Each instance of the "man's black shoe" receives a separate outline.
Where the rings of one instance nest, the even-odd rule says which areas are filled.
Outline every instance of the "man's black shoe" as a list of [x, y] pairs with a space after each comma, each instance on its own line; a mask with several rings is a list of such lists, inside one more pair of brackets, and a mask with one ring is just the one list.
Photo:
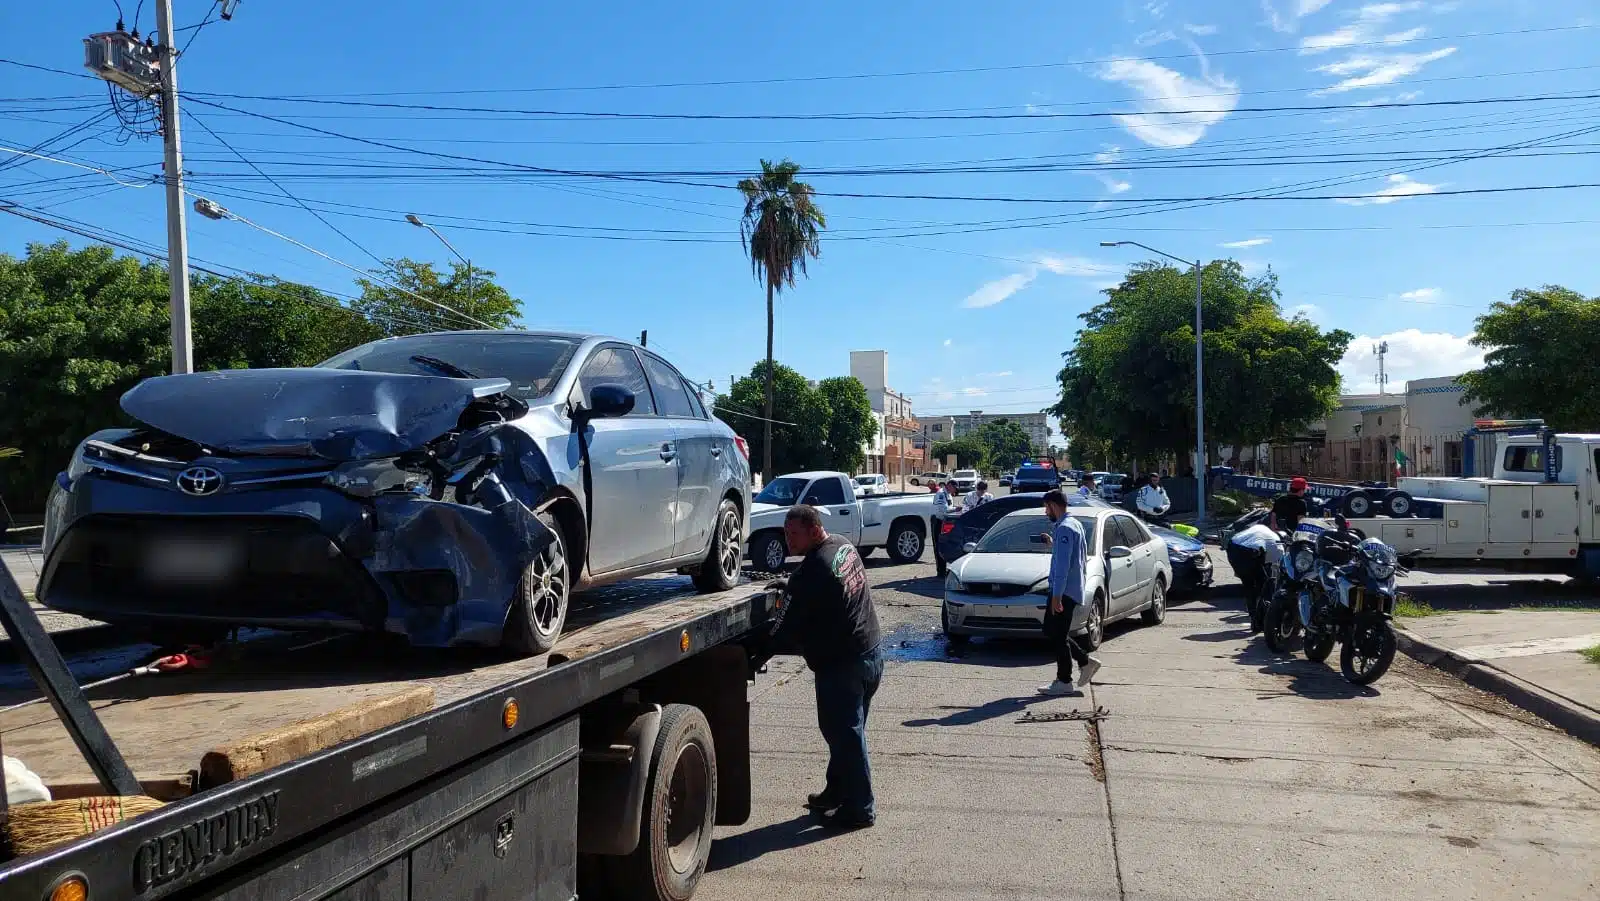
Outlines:
[[819, 818], [823, 828], [835, 831], [851, 831], [873, 827], [875, 823], [875, 817], [859, 812], [853, 813], [842, 810], [821, 814]]
[[824, 793], [809, 794], [805, 803], [806, 808], [818, 812], [825, 812], [833, 810], [839, 807], [839, 803], [835, 801]]

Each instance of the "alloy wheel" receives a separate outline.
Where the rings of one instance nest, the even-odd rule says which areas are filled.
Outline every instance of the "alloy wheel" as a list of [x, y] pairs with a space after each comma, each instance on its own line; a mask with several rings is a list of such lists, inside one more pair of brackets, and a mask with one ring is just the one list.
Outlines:
[[558, 534], [532, 563], [531, 570], [532, 583], [529, 601], [526, 608], [532, 630], [539, 635], [549, 635], [562, 619], [565, 610], [569, 588], [566, 572], [566, 560], [563, 545]]
[[922, 547], [922, 538], [915, 530], [906, 529], [897, 538], [897, 549], [901, 556], [914, 559], [921, 555]]
[[718, 525], [718, 564], [724, 576], [733, 581], [738, 577], [742, 556], [739, 538], [739, 524], [737, 514], [730, 510], [725, 512]]

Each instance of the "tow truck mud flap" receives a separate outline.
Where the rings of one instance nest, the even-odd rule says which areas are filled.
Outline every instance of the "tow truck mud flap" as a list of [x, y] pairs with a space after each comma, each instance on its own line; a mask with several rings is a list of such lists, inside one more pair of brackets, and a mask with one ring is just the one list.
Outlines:
[[280, 901], [293, 898], [326, 901], [501, 901], [570, 901], [576, 894], [576, 823], [578, 815], [578, 718], [573, 715], [504, 749], [445, 774], [342, 825], [308, 839], [297, 849], [275, 856], [257, 871], [195, 896], [220, 901]]

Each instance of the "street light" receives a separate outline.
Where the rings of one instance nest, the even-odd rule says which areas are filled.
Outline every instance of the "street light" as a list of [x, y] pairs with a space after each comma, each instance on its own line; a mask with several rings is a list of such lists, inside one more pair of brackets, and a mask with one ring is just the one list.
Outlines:
[[406, 221], [415, 226], [427, 229], [446, 246], [448, 250], [464, 263], [466, 270], [467, 285], [466, 308], [470, 312], [472, 308], [473, 294], [473, 275], [471, 262], [458, 251], [432, 226], [420, 219], [417, 215], [408, 213], [405, 217]]
[[1099, 245], [1105, 247], [1134, 246], [1178, 262], [1193, 266], [1196, 284], [1195, 307], [1195, 323], [1196, 345], [1195, 349], [1197, 446], [1195, 456], [1195, 470], [1197, 481], [1197, 501], [1196, 522], [1203, 522], [1205, 514], [1206, 458], [1204, 432], [1203, 379], [1202, 322], [1203, 288], [1202, 263], [1198, 260], [1191, 262], [1138, 242], [1129, 241], [1103, 242]]

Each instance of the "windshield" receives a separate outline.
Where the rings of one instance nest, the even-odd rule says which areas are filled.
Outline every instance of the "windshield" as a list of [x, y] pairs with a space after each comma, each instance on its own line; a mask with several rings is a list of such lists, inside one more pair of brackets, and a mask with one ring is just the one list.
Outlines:
[[977, 473], [973, 470], [959, 470], [954, 473], [953, 477], [959, 479], [973, 479], [977, 477]]
[[866, 485], [877, 484], [882, 481], [884, 477], [880, 475], [865, 475], [858, 476], [855, 480], [858, 485]]
[[807, 479], [791, 477], [781, 477], [768, 484], [756, 497], [753, 502], [781, 506], [792, 506], [798, 504], [802, 493], [809, 482]]
[[580, 343], [576, 338], [508, 332], [498, 333], [461, 333], [418, 335], [382, 340], [359, 346], [318, 364], [322, 368], [458, 377], [505, 378], [512, 382], [508, 393], [524, 401], [542, 397], [549, 393], [572, 359]]
[[[978, 543], [976, 553], [1028, 553], [1049, 554], [1053, 548], [1040, 537], [1042, 533], [1052, 532], [1054, 527], [1048, 516], [1041, 512], [1022, 515], [1014, 514], [1005, 517], [988, 531]], [[1086, 538], [1085, 554], [1095, 554], [1095, 521], [1093, 517], [1073, 516], [1083, 528]]]

